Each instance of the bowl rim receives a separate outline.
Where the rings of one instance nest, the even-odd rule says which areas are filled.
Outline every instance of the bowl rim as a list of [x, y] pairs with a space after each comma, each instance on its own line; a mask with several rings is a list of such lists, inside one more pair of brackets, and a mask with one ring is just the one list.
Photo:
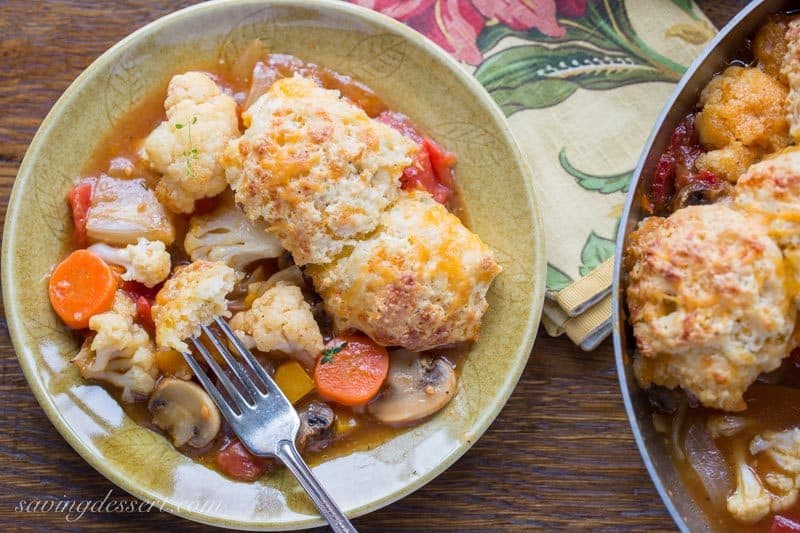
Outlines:
[[764, 0], [755, 0], [748, 4], [723, 26], [687, 69], [662, 109], [642, 150], [639, 160], [632, 176], [616, 236], [612, 293], [612, 331], [617, 377], [626, 413], [637, 448], [653, 484], [663, 503], [679, 530], [684, 533], [689, 533], [690, 529], [675, 505], [652, 460], [634, 409], [631, 388], [625, 380], [626, 372], [625, 351], [622, 345], [622, 328], [626, 326], [624, 320], [622, 276], [622, 260], [628, 225], [635, 202], [638, 201], [637, 192], [643, 171], [656, 138], [687, 85], [712, 52], [740, 22], [761, 6]]
[[[392, 493], [349, 510], [347, 514], [353, 518], [372, 512], [403, 498], [427, 484], [457, 461], [485, 432], [505, 405], [528, 363], [540, 322], [544, 300], [544, 281], [546, 274], [545, 238], [539, 199], [541, 194], [529, 164], [518, 144], [502, 111], [476, 79], [464, 70], [459, 63], [432, 41], [404, 24], [371, 9], [336, 0], [315, 0], [314, 7], [383, 26], [420, 47], [456, 76], [461, 86], [470, 92], [495, 119], [501, 139], [513, 152], [524, 182], [533, 225], [530, 229], [534, 239], [533, 298], [522, 336], [523, 340], [513, 353], [516, 362], [499, 388], [500, 392], [493, 403], [488, 406], [471, 427], [471, 439], [465, 439], [426, 474], [413, 478]], [[127, 479], [107, 463], [100, 454], [96, 460], [63, 419], [48, 393], [37, 379], [38, 370], [33, 358], [24, 355], [28, 343], [15, 308], [18, 285], [12, 266], [12, 251], [17, 249], [17, 213], [24, 203], [19, 191], [32, 172], [34, 162], [43, 148], [42, 141], [57, 116], [72, 103], [84, 80], [101, 67], [112, 61], [117, 53], [131, 44], [162, 29], [183, 16], [238, 5], [301, 7], [309, 4], [301, 0], [214, 0], [177, 10], [152, 21], [121, 39], [87, 66], [61, 95], [41, 123], [30, 143], [18, 170], [9, 199], [4, 225], [0, 270], [4, 308], [10, 336], [21, 368], [31, 390], [53, 426], [78, 454], [96, 471], [116, 486], [141, 500], [156, 501], [161, 497], [142, 484]], [[167, 507], [165, 511], [185, 519], [218, 527], [270, 531], [291, 530], [326, 525], [320, 517], [281, 522], [242, 522], [205, 515], [181, 508], [175, 509]]]

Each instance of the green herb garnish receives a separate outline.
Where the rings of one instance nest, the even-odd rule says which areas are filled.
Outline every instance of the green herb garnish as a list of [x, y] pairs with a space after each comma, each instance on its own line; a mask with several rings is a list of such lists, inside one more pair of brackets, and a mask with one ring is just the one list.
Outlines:
[[[189, 149], [183, 152], [183, 156], [187, 158], [186, 164], [187, 166], [188, 172], [191, 177], [195, 177], [196, 175], [192, 165], [192, 161], [198, 158], [198, 152], [197, 148], [193, 147], [193, 142], [191, 134], [191, 126], [197, 123], [197, 116], [193, 116], [187, 125], [187, 130], [189, 142]], [[176, 123], [175, 126], [176, 130], [181, 130], [185, 125], [181, 123]]]
[[333, 361], [333, 357], [347, 347], [348, 343], [344, 341], [339, 344], [333, 347], [327, 348], [322, 351], [322, 355], [321, 364], [325, 364], [329, 363]]

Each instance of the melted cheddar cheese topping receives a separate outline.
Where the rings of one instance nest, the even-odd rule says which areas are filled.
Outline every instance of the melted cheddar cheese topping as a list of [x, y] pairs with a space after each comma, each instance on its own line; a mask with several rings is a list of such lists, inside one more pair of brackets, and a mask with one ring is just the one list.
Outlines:
[[488, 305], [485, 296], [491, 282], [501, 270], [488, 246], [462, 224], [458, 218], [423, 191], [402, 191], [396, 203], [382, 216], [377, 231], [357, 243], [345, 254], [332, 263], [307, 268], [324, 302], [326, 309], [334, 318], [337, 328], [362, 330], [380, 344], [401, 346], [420, 351], [446, 344], [477, 339], [481, 319]]
[[775, 369], [794, 345], [795, 310], [781, 250], [769, 236], [760, 218], [744, 214], [720, 204], [682, 208], [667, 218], [653, 217], [645, 219], [631, 236], [625, 259], [628, 274], [627, 303], [640, 355], [634, 362], [635, 375], [644, 388], [654, 383], [671, 388], [679, 386], [697, 396], [705, 406], [735, 411], [747, 407], [741, 395], [759, 374]]
[[248, 129], [242, 137], [230, 142], [222, 157], [228, 181], [236, 192], [236, 199], [251, 219], [263, 218], [298, 264], [329, 262], [360, 237], [374, 230], [382, 212], [397, 199], [400, 174], [410, 163], [418, 145], [392, 128], [371, 118], [361, 109], [340, 97], [339, 92], [318, 87], [313, 81], [300, 77], [280, 79], [243, 114]]

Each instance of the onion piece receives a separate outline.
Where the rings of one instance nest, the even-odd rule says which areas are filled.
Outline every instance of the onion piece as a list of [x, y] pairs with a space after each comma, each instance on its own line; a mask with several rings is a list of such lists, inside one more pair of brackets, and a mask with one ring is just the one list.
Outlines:
[[659, 433], [663, 434], [667, 434], [669, 431], [669, 423], [665, 415], [657, 413], [652, 413], [652, 417], [654, 429]]
[[240, 54], [231, 67], [230, 72], [234, 80], [241, 83], [249, 83], [255, 67], [258, 62], [266, 59], [268, 52], [268, 47], [259, 39], [255, 39], [250, 41]]
[[273, 71], [261, 61], [257, 62], [252, 71], [250, 88], [247, 94], [247, 98], [242, 105], [242, 110], [247, 110], [259, 97], [267, 92], [276, 79]]
[[688, 402], [685, 398], [679, 406], [672, 421], [671, 441], [675, 457], [681, 462], [685, 462], [686, 458], [681, 443], [681, 430], [685, 420], [688, 407]]
[[724, 508], [727, 497], [731, 490], [732, 484], [731, 474], [727, 464], [721, 452], [708, 432], [703, 421], [697, 418], [687, 429], [683, 447], [689, 463], [700, 479], [713, 505], [719, 508]]

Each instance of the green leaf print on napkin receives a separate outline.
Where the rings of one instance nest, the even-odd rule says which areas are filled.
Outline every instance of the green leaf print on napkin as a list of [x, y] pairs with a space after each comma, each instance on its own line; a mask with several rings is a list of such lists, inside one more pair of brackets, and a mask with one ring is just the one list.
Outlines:
[[693, 0], [672, 0], [672, 3], [678, 7], [687, 14], [691, 17], [696, 20], [699, 18], [694, 8]]
[[655, 81], [664, 81], [663, 73], [646, 64], [638, 63], [624, 54], [600, 51], [581, 44], [569, 44], [552, 49], [542, 45], [524, 45], [503, 50], [485, 60], [477, 70], [476, 76], [507, 115], [528, 108], [541, 108], [559, 104], [570, 96], [579, 88], [594, 90], [604, 90], [631, 84]]
[[571, 277], [550, 263], [548, 261], [547, 267], [546, 286], [548, 291], [558, 291], [570, 285], [573, 281]]
[[[606, 1], [589, 3], [584, 15], [577, 18], [560, 18], [559, 22], [565, 29], [564, 36], [550, 37], [535, 28], [525, 31], [514, 30], [504, 24], [488, 24], [479, 35], [477, 43], [485, 58], [475, 72], [477, 79], [483, 84], [508, 116], [524, 109], [536, 109], [556, 105], [567, 99], [579, 88], [590, 90], [606, 90], [631, 84], [649, 82], [677, 82], [685, 70], [683, 66], [653, 50], [637, 35], [628, 17], [624, 1]], [[504, 38], [512, 35], [529, 43], [504, 49], [490, 55], [486, 53]]]
[[613, 40], [608, 39], [597, 29], [570, 19], [562, 19], [561, 22], [565, 29], [565, 34], [560, 37], [553, 37], [545, 35], [535, 29], [527, 30], [513, 30], [509, 26], [498, 23], [488, 24], [478, 37], [477, 42], [479, 49], [486, 53], [505, 37], [513, 36], [523, 40], [549, 43], [587, 42], [604, 49], [613, 49], [618, 48]]
[[573, 166], [568, 159], [565, 146], [559, 153], [559, 161], [563, 169], [569, 174], [574, 177], [579, 185], [586, 190], [594, 191], [606, 194], [618, 192], [627, 192], [633, 172], [633, 170], [628, 171], [617, 174], [605, 175], [594, 175], [581, 171]]
[[586, 241], [581, 252], [581, 258], [582, 264], [579, 269], [581, 276], [586, 276], [596, 269], [602, 263], [614, 255], [615, 249], [615, 244], [613, 240], [601, 237], [592, 231]]

